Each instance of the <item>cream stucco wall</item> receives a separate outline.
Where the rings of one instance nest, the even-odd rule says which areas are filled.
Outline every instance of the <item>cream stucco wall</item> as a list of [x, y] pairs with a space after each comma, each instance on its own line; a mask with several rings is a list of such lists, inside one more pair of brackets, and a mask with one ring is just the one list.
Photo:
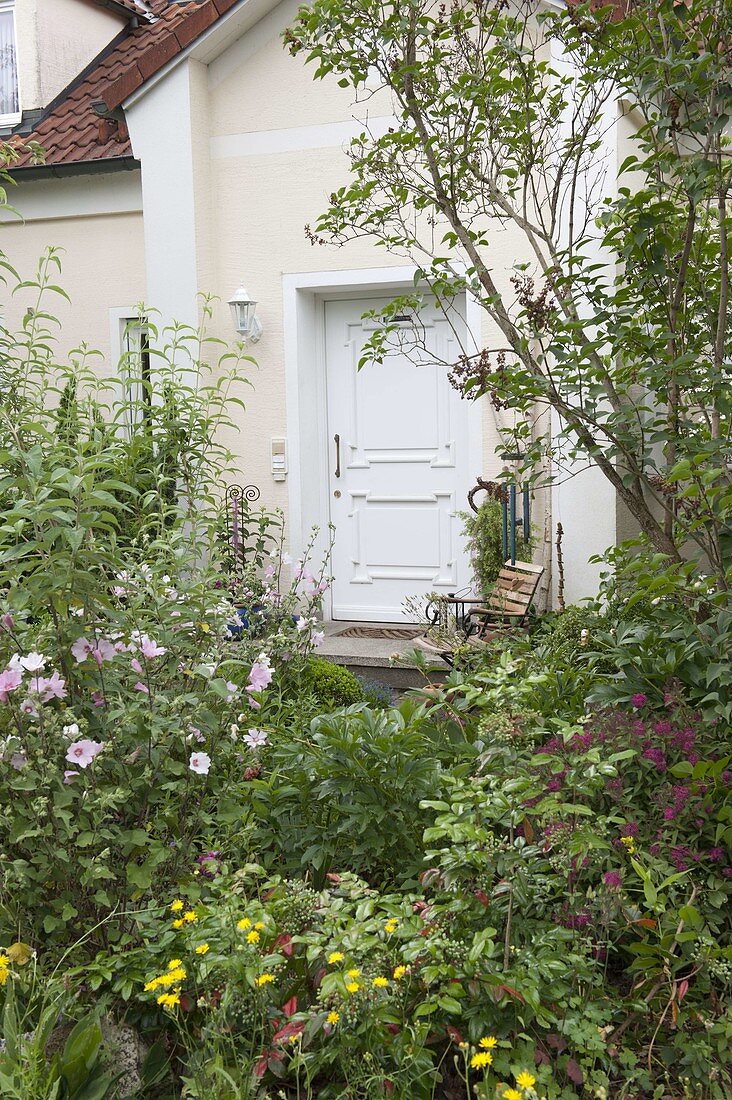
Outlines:
[[120, 17], [90, 0], [16, 0], [15, 12], [21, 108], [27, 111], [45, 106], [74, 79], [115, 36], [125, 26]]
[[[60, 321], [57, 349], [62, 358], [83, 343], [102, 354], [93, 360], [105, 374], [114, 367], [110, 310], [134, 305], [146, 298], [142, 217], [139, 207], [139, 183], [132, 178], [123, 182], [112, 176], [107, 186], [86, 182], [90, 193], [80, 205], [87, 212], [69, 216], [68, 210], [76, 207], [73, 181], [57, 180], [28, 183], [13, 194], [15, 205], [25, 213], [25, 221], [5, 220], [0, 227], [0, 248], [23, 279], [35, 279], [38, 262], [48, 247], [57, 248], [62, 272], [52, 272], [52, 281], [61, 286], [69, 296], [70, 302], [55, 294], [47, 296], [45, 308]], [[36, 292], [30, 289], [11, 295], [7, 286], [0, 289], [0, 299], [3, 323], [12, 329], [20, 324], [25, 310], [36, 303]], [[44, 210], [56, 213], [52, 218], [38, 216]]]

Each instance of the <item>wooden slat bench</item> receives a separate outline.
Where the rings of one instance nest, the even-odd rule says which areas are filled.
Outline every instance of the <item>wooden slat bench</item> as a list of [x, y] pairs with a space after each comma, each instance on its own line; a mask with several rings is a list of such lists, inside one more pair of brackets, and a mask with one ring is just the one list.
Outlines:
[[485, 599], [469, 602], [473, 605], [467, 612], [467, 619], [480, 619], [480, 624], [473, 630], [468, 629], [468, 634], [480, 637], [497, 628], [508, 626], [519, 627], [525, 625], [535, 594], [544, 571], [542, 567], [527, 562], [519, 561], [512, 563], [508, 560], [502, 567], [494, 587]]
[[[442, 598], [433, 605], [432, 622], [437, 625], [439, 612], [449, 610], [449, 616], [464, 633], [467, 641], [479, 645], [505, 630], [524, 627], [544, 570], [543, 567], [521, 561], [512, 563], [509, 558], [501, 568], [497, 580], [489, 593], [479, 598], [471, 598], [456, 594]], [[428, 634], [420, 640], [420, 647], [438, 654], [451, 664], [454, 650], [446, 645], [432, 641]]]

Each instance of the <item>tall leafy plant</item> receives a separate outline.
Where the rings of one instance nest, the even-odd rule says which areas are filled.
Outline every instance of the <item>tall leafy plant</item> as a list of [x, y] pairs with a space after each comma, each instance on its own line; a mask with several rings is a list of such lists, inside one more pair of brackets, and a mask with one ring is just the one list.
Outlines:
[[[6, 856], [0, 888], [0, 942], [14, 934], [51, 951], [68, 937], [68, 927], [96, 925], [94, 941], [123, 942], [135, 932], [130, 909], [172, 880], [192, 878], [207, 834], [238, 815], [234, 778], [256, 760], [281, 693], [302, 668], [316, 640], [316, 613], [325, 583], [301, 561], [289, 592], [263, 581], [257, 629], [231, 636], [232, 606], [215, 582], [220, 578], [217, 536], [222, 473], [229, 461], [218, 435], [238, 403], [229, 391], [241, 369], [242, 353], [225, 353], [214, 375], [202, 361], [211, 347], [204, 334], [176, 326], [159, 336], [151, 404], [132, 409], [119, 380], [101, 379], [86, 352], [69, 364], [57, 357], [54, 320], [45, 302], [62, 291], [50, 282], [59, 258], [52, 251], [43, 258], [38, 275], [20, 288], [36, 295], [18, 333], [0, 328], [0, 384], [9, 396], [0, 413], [0, 845]], [[130, 411], [144, 438], [139, 449], [127, 439]], [[271, 576], [281, 576], [281, 545]]]

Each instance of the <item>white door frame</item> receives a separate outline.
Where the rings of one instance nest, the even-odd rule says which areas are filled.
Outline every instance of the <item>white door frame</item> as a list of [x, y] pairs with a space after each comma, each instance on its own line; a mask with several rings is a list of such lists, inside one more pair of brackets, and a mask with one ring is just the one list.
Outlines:
[[[401, 266], [291, 274], [283, 276], [283, 312], [289, 476], [289, 541], [292, 554], [299, 557], [308, 543], [312, 523], [321, 528], [314, 551], [319, 558], [327, 545], [330, 512], [329, 441], [327, 427], [324, 301], [338, 297], [398, 294], [413, 288], [416, 267]], [[470, 402], [468, 421], [468, 452], [476, 477], [483, 469], [482, 402]], [[476, 352], [481, 348], [482, 310], [477, 301], [468, 294], [465, 306], [467, 335]], [[325, 600], [324, 619], [332, 619], [330, 600]]]

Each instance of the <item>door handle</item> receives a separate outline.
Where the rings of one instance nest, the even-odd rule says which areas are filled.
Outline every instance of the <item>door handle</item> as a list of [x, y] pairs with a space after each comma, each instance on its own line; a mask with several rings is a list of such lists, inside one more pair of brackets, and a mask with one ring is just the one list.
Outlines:
[[334, 440], [336, 445], [336, 460], [335, 477], [339, 479], [341, 475], [340, 464], [340, 436], [337, 432], [334, 436]]

